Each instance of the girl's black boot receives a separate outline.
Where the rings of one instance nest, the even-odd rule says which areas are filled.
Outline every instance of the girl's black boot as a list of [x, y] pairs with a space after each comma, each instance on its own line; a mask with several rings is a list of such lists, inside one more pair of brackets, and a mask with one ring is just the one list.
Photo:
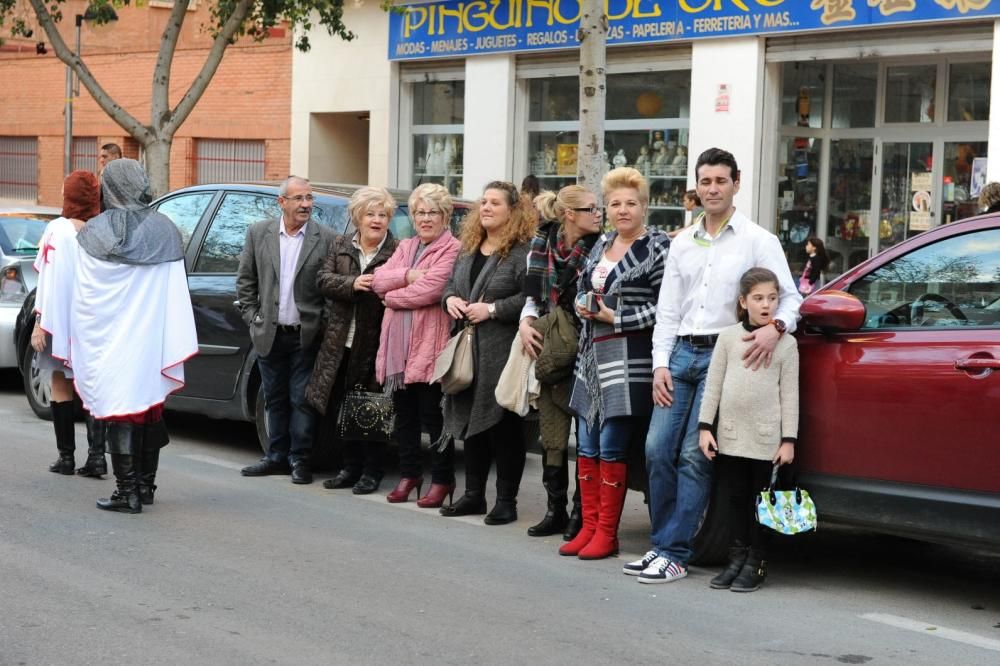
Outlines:
[[729, 549], [729, 560], [727, 568], [715, 577], [710, 580], [710, 587], [713, 589], [730, 589], [733, 582], [740, 574], [748, 556], [748, 550], [746, 546], [738, 544]]
[[766, 567], [765, 552], [759, 549], [751, 548], [748, 553], [747, 559], [742, 568], [739, 575], [731, 584], [730, 590], [734, 592], [752, 592], [758, 590], [766, 577]]

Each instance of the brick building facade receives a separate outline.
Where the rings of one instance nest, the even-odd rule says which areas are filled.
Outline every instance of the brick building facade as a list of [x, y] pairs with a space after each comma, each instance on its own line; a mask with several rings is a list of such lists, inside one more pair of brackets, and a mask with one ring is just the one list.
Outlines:
[[[278, 28], [260, 44], [245, 39], [229, 47], [213, 79], [197, 106], [175, 135], [171, 154], [170, 189], [212, 180], [284, 178], [289, 170], [292, 44], [289, 32]], [[55, 56], [53, 47], [46, 43], [46, 54], [37, 53], [37, 43], [46, 39], [43, 30], [36, 29], [32, 39], [6, 39], [0, 50], [0, 188], [0, 200], [19, 200], [59, 206], [64, 156], [64, 97], [66, 68]], [[116, 102], [143, 123], [148, 123], [153, 71], [163, 27], [170, 14], [169, 1], [155, 0], [147, 5], [120, 9], [118, 22], [102, 26], [82, 23], [82, 55], [95, 77]], [[103, 143], [118, 142], [127, 157], [139, 158], [139, 145], [104, 113], [81, 84], [73, 112], [74, 163], [77, 168], [96, 168], [96, 152]], [[210, 19], [207, 3], [193, 1], [178, 42], [171, 73], [170, 106], [175, 106], [201, 68], [212, 40], [204, 27]], [[58, 27], [70, 49], [75, 43], [74, 15], [87, 7], [84, 0], [68, 0], [62, 8], [64, 18]]]

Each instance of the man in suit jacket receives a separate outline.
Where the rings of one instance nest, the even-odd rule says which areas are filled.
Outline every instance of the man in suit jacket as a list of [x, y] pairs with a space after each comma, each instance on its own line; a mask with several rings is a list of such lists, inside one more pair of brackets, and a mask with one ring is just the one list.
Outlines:
[[283, 211], [281, 218], [256, 222], [248, 230], [238, 270], [237, 285], [238, 304], [259, 358], [270, 442], [269, 452], [259, 462], [241, 470], [244, 477], [291, 473], [293, 483], [311, 483], [310, 453], [312, 449], [316, 415], [305, 401], [305, 390], [312, 373], [318, 346], [324, 300], [316, 285], [316, 275], [326, 256], [334, 235], [332, 230], [312, 219], [313, 194], [308, 180], [290, 175], [281, 185], [277, 202]]

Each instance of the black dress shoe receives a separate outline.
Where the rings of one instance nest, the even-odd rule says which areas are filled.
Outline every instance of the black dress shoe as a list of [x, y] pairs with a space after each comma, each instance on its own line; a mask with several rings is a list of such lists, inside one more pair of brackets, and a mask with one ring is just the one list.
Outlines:
[[340, 489], [352, 487], [359, 480], [360, 475], [345, 469], [341, 469], [334, 477], [323, 482], [323, 487], [327, 489]]
[[290, 473], [290, 467], [286, 464], [273, 461], [267, 458], [265, 458], [255, 464], [246, 467], [241, 470], [241, 475], [247, 476], [285, 475]]
[[294, 484], [311, 484], [313, 481], [313, 476], [309, 465], [302, 463], [297, 463], [292, 468], [291, 475], [291, 479]]
[[363, 495], [370, 494], [378, 490], [380, 484], [381, 478], [365, 474], [361, 476], [359, 480], [353, 485], [352, 493], [356, 495]]

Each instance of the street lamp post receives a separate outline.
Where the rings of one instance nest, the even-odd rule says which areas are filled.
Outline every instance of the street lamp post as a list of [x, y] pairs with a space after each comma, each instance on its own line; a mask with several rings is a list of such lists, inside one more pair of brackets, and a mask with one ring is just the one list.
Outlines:
[[[70, 174], [72, 170], [73, 117], [73, 102], [76, 95], [74, 91], [74, 77], [72, 68], [67, 64], [66, 73], [65, 103], [64, 154], [64, 178]], [[81, 29], [84, 21], [95, 19], [99, 17], [88, 7], [84, 14], [75, 14], [76, 41], [74, 54], [78, 60], [81, 53]], [[106, 19], [109, 21], [117, 21], [117, 14], [112, 10]]]

